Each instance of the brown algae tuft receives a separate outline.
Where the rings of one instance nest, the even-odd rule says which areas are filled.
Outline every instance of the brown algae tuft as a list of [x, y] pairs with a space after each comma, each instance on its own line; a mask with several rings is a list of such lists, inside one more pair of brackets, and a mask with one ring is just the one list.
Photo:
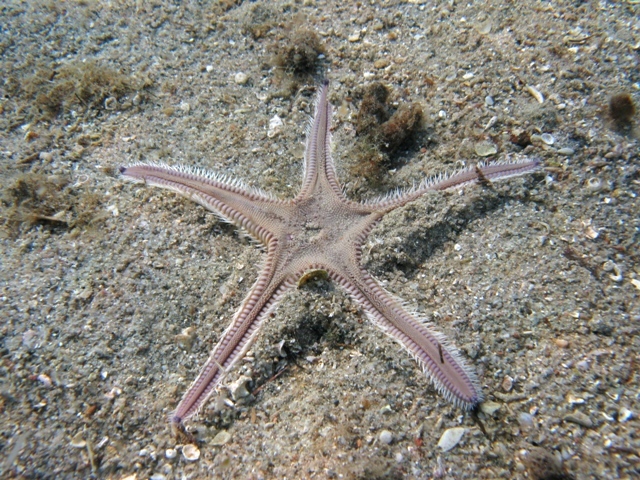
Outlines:
[[136, 103], [133, 99], [129, 102], [122, 102], [126, 97], [134, 92], [150, 87], [153, 83], [149, 78], [142, 80], [95, 61], [76, 62], [49, 69], [40, 69], [33, 75], [17, 85], [18, 94], [31, 103], [30, 116], [37, 121], [51, 119], [73, 108], [83, 107], [87, 109], [124, 109]]
[[363, 177], [374, 184], [379, 183], [384, 172], [391, 162], [391, 155], [401, 147], [407, 145], [415, 133], [421, 130], [423, 114], [421, 106], [417, 103], [401, 104], [397, 109], [393, 109], [388, 103], [390, 91], [382, 83], [376, 82], [366, 87], [356, 120], [356, 131], [357, 141], [355, 147], [355, 155], [358, 161], [350, 168], [353, 174]]
[[269, 63], [275, 67], [276, 82], [281, 84], [283, 91], [279, 96], [292, 96], [303, 83], [315, 83], [314, 76], [320, 72], [321, 67], [325, 52], [324, 46], [315, 32], [304, 28], [299, 28], [277, 37], [276, 42], [269, 47], [272, 55]]
[[614, 121], [620, 124], [629, 124], [636, 113], [636, 107], [630, 94], [626, 93], [620, 93], [612, 96], [609, 102], [609, 114]]
[[278, 67], [294, 77], [303, 79], [316, 73], [320, 63], [320, 55], [324, 54], [325, 50], [316, 33], [307, 29], [299, 29], [292, 32], [288, 35], [279, 39], [278, 44], [272, 47], [275, 53], [274, 57], [272, 60], [274, 66]]
[[68, 178], [54, 175], [46, 175], [35, 173], [26, 173], [18, 176], [13, 181], [3, 192], [0, 202], [2, 206], [2, 213], [0, 217], [0, 222], [10, 236], [17, 236], [23, 227], [30, 227], [36, 224], [44, 224], [54, 227], [70, 228], [82, 227], [94, 224], [104, 218], [107, 213], [101, 206], [101, 196], [85, 186], [77, 183], [73, 186]]

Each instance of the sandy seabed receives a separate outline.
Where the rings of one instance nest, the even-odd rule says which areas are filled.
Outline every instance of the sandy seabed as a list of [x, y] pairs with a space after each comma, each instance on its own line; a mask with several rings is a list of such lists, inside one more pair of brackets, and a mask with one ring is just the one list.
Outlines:
[[[0, 471], [3, 478], [434, 479], [626, 479], [640, 476], [639, 420], [640, 175], [638, 118], [613, 120], [608, 104], [619, 93], [639, 105], [640, 6], [635, 2], [444, 2], [398, 1], [336, 2], [309, 1], [239, 2], [7, 2], [0, 6], [0, 100], [1, 256]], [[479, 161], [488, 144], [498, 161], [520, 154], [542, 159], [544, 170], [496, 185], [430, 195], [386, 217], [364, 245], [364, 265], [391, 291], [444, 332], [478, 373], [487, 401], [479, 423], [438, 396], [413, 361], [398, 345], [375, 329], [337, 285], [319, 279], [286, 296], [245, 360], [189, 427], [201, 456], [190, 462], [167, 424], [168, 416], [197, 373], [257, 275], [262, 253], [233, 228], [191, 201], [167, 192], [121, 181], [118, 166], [137, 161], [184, 163], [236, 177], [284, 198], [294, 196], [300, 183], [305, 132], [316, 84], [329, 77], [334, 108], [334, 158], [347, 194], [354, 199], [370, 198]], [[409, 145], [397, 150], [374, 183], [358, 170], [354, 122], [366, 87], [380, 81], [389, 88], [391, 106], [418, 102], [424, 111], [423, 126]], [[283, 57], [307, 31], [315, 32], [324, 52], [304, 78]], [[446, 453], [437, 444], [445, 430], [465, 427], [461, 441]], [[228, 389], [245, 376], [250, 394], [233, 402]], [[277, 115], [284, 123], [279, 132], [268, 136], [269, 123]]]

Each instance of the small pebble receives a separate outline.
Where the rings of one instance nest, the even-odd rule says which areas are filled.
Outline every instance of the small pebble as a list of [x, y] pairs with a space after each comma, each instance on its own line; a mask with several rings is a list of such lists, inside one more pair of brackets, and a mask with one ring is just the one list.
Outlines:
[[50, 377], [45, 374], [40, 374], [37, 376], [37, 380], [41, 383], [47, 388], [51, 388], [52, 386], [52, 382]]
[[588, 225], [585, 229], [584, 233], [588, 238], [593, 240], [597, 238], [599, 236], [599, 232], [596, 230], [590, 225]]
[[493, 414], [501, 408], [501, 404], [491, 401], [484, 401], [480, 406], [481, 411], [485, 414], [489, 416], [493, 415]]
[[53, 158], [53, 153], [49, 152], [40, 152], [39, 157], [39, 159], [46, 162], [50, 162]]
[[165, 457], [168, 459], [172, 459], [176, 457], [177, 456], [177, 452], [174, 448], [170, 448], [165, 450]]
[[560, 348], [566, 348], [569, 346], [569, 342], [567, 340], [563, 339], [557, 339], [553, 342]]
[[227, 443], [228, 443], [231, 438], [231, 434], [229, 434], [226, 430], [222, 430], [214, 437], [211, 443], [215, 446], [221, 446]]
[[276, 115], [270, 119], [268, 128], [267, 137], [272, 138], [280, 133], [284, 124], [281, 118], [277, 115]]
[[577, 405], [584, 404], [585, 400], [581, 398], [577, 397], [573, 394], [572, 393], [568, 393], [566, 397], [567, 402], [572, 405]]
[[521, 412], [518, 416], [518, 421], [521, 427], [526, 430], [531, 429], [534, 425], [534, 418], [531, 414], [523, 412]]
[[187, 461], [195, 461], [199, 459], [200, 455], [200, 451], [196, 445], [190, 444], [186, 444], [188, 445], [184, 445], [182, 449], [182, 453], [184, 457]]
[[492, 25], [490, 21], [485, 21], [475, 26], [476, 29], [479, 34], [483, 35], [487, 35], [491, 32], [492, 26]]
[[438, 443], [438, 447], [440, 447], [445, 452], [450, 450], [456, 446], [460, 441], [465, 433], [466, 429], [462, 427], [455, 427], [446, 430], [442, 435]]
[[530, 480], [537, 480], [554, 479], [565, 480], [573, 478], [567, 474], [562, 466], [561, 461], [548, 451], [539, 447], [531, 447], [529, 452], [525, 451], [520, 451], [520, 456], [529, 473]]
[[37, 344], [37, 332], [31, 329], [30, 329], [26, 331], [25, 331], [22, 336], [22, 345], [28, 349], [34, 348]]
[[391, 444], [393, 440], [393, 435], [390, 431], [386, 430], [382, 430], [379, 435], [379, 439], [382, 444], [387, 445]]
[[497, 153], [497, 147], [493, 144], [489, 142], [483, 142], [476, 144], [474, 148], [477, 155], [482, 156], [489, 156]]
[[374, 67], [377, 69], [382, 69], [387, 67], [388, 65], [389, 67], [389, 61], [386, 59], [379, 59], [374, 62]]
[[602, 271], [607, 273], [612, 272], [614, 271], [617, 265], [613, 262], [610, 260], [608, 260], [602, 264]]
[[235, 83], [239, 85], [242, 85], [246, 84], [249, 78], [246, 74], [242, 72], [239, 72], [235, 74], [234, 79]]
[[618, 415], [618, 420], [620, 423], [624, 423], [631, 419], [634, 415], [632, 411], [624, 407], [623, 407], [619, 410]]
[[572, 149], [567, 147], [565, 147], [557, 150], [557, 153], [561, 155], [564, 155], [569, 156], [574, 154], [576, 152]]
[[215, 68], [211, 65], [207, 65], [205, 68], [208, 73], [211, 73], [214, 69]]
[[600, 335], [611, 336], [614, 332], [614, 326], [608, 322], [601, 318], [596, 317], [588, 321], [588, 326], [591, 332]]
[[567, 414], [564, 418], [565, 421], [577, 424], [586, 428], [592, 428], [593, 424], [592, 420], [585, 414], [581, 412], [575, 412], [572, 414]]
[[590, 364], [588, 360], [583, 360], [577, 363], [576, 362], [576, 366], [579, 370], [584, 371], [585, 371], [589, 370]]
[[504, 378], [501, 385], [503, 390], [507, 392], [511, 391], [513, 387], [513, 378], [507, 375]]
[[360, 39], [360, 34], [361, 33], [357, 32], [352, 35], [348, 37], [348, 41], [354, 43], [354, 42], [358, 42]]
[[488, 106], [493, 106], [495, 102], [494, 103], [494, 99], [490, 96], [488, 94], [485, 98], [485, 105]]

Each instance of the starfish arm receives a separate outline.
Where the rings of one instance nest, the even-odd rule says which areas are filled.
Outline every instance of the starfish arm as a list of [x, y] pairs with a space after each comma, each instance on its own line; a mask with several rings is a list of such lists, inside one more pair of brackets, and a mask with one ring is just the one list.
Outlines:
[[248, 188], [240, 182], [199, 169], [182, 166], [172, 166], [161, 164], [144, 164], [140, 163], [120, 168], [121, 174], [125, 179], [172, 190], [197, 202], [245, 231], [251, 236], [266, 245], [284, 223], [283, 213], [287, 210], [289, 202], [276, 199], [257, 189]]
[[367, 204], [375, 210], [388, 212], [405, 205], [417, 199], [429, 191], [442, 191], [456, 189], [460, 189], [472, 184], [499, 181], [529, 173], [539, 169], [541, 164], [539, 160], [527, 158], [521, 161], [511, 162], [492, 162], [463, 169], [451, 175], [434, 177], [425, 180], [418, 187], [404, 191], [394, 192], [386, 197]]
[[[225, 331], [199, 374], [185, 394], [176, 409], [171, 416], [171, 423], [180, 424], [197, 413], [204, 405], [224, 376], [238, 361], [242, 359], [253, 343], [258, 332], [265, 319], [269, 317], [286, 292], [296, 285], [295, 280], [288, 276], [273, 276], [273, 255], [268, 255], [265, 267], [238, 310], [231, 324]], [[275, 245], [269, 245], [269, 251], [273, 251]]]
[[302, 188], [296, 199], [308, 198], [315, 192], [319, 190], [329, 190], [338, 198], [346, 200], [338, 181], [333, 160], [331, 154], [331, 134], [330, 129], [331, 125], [332, 109], [327, 97], [329, 82], [325, 79], [317, 96], [314, 115], [308, 127], [305, 154], [304, 170]]
[[363, 270], [355, 266], [342, 273], [330, 272], [332, 279], [342, 286], [362, 308], [372, 322], [404, 347], [414, 358], [440, 394], [460, 408], [472, 410], [484, 399], [475, 373], [465, 363], [456, 348], [450, 344], [443, 334], [435, 331], [430, 325], [411, 314], [402, 306], [401, 302], [384, 289], [376, 280]]

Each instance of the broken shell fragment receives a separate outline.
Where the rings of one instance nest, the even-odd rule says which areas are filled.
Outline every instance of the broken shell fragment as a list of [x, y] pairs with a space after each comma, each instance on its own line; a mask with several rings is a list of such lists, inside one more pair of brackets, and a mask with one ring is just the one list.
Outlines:
[[231, 434], [229, 434], [226, 430], [222, 430], [214, 437], [211, 443], [212, 445], [217, 446], [221, 446], [227, 443], [231, 438]]
[[543, 142], [548, 145], [552, 145], [555, 143], [555, 139], [552, 135], [547, 133], [543, 133], [540, 137]]
[[83, 437], [83, 433], [82, 432], [78, 432], [72, 439], [70, 443], [72, 447], [79, 448], [83, 448], [86, 446], [86, 442]]
[[622, 272], [620, 266], [610, 260], [603, 263], [602, 270], [605, 272], [610, 273], [609, 276], [612, 280], [618, 282], [622, 281], [623, 277]]
[[475, 28], [477, 32], [481, 35], [487, 35], [491, 32], [492, 28], [492, 22], [488, 20], [481, 23], [475, 25]]
[[168, 459], [172, 459], [176, 457], [177, 453], [175, 449], [173, 448], [167, 448], [165, 452], [165, 457]]
[[450, 450], [456, 446], [460, 441], [466, 430], [465, 428], [461, 427], [453, 427], [455, 428], [450, 428], [445, 431], [438, 442], [438, 446], [445, 452]]
[[247, 83], [248, 79], [248, 75], [242, 72], [239, 72], [235, 74], [234, 79], [235, 83], [239, 85], [243, 85]]
[[596, 177], [592, 177], [587, 180], [586, 185], [589, 190], [593, 192], [596, 192], [602, 189], [602, 183], [600, 179]]
[[176, 335], [175, 339], [179, 343], [186, 349], [190, 350], [197, 335], [195, 327], [191, 326], [182, 330], [180, 334]]
[[568, 393], [566, 397], [567, 402], [572, 405], [577, 405], [586, 403], [585, 402], [585, 400], [581, 398], [576, 397], [573, 393]]
[[329, 277], [327, 270], [318, 269], [314, 269], [309, 271], [304, 274], [300, 278], [298, 282], [298, 288], [300, 288], [307, 283], [318, 280], [327, 280]]
[[188, 445], [184, 445], [182, 449], [182, 453], [185, 459], [189, 461], [195, 461], [199, 459], [200, 455], [200, 451], [196, 445], [192, 444], [186, 444]]
[[249, 376], [242, 375], [235, 381], [230, 384], [228, 388], [234, 401], [249, 396], [250, 392], [247, 388], [247, 384], [252, 380]]
[[538, 102], [538, 103], [542, 104], [545, 100], [543, 95], [539, 90], [532, 86], [528, 85], [527, 87], [526, 85], [526, 89]]

